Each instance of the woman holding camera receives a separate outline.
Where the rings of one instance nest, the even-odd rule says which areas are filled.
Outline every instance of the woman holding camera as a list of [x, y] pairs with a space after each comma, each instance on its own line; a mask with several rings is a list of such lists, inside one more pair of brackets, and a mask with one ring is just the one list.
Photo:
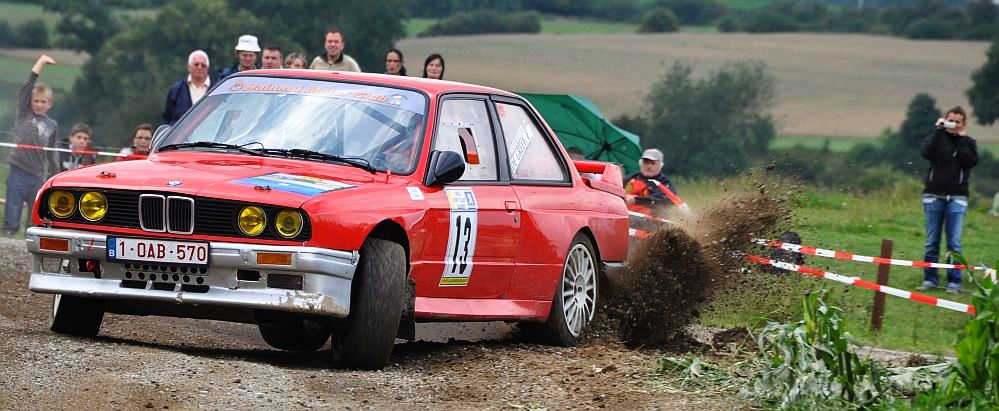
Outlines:
[[[944, 118], [938, 119], [936, 123], [937, 130], [925, 139], [922, 146], [922, 156], [931, 163], [924, 181], [922, 200], [926, 221], [926, 232], [927, 238], [924, 248], [924, 262], [938, 262], [940, 249], [941, 228], [947, 233], [947, 250], [954, 253], [961, 253], [961, 235], [963, 219], [968, 206], [970, 169], [978, 163], [976, 141], [965, 133], [966, 115], [962, 107], [954, 107], [947, 112]], [[947, 269], [947, 293], [958, 293], [962, 283], [962, 272], [956, 269]], [[924, 268], [924, 280], [920, 286], [919, 290], [929, 290], [937, 287], [939, 280], [936, 268]]]

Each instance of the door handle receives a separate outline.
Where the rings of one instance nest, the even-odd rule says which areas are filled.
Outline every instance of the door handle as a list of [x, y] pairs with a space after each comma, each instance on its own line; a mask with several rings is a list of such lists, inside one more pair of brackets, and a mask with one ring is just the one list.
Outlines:
[[504, 203], [506, 211], [511, 213], [519, 210], [518, 202], [514, 201], [505, 201]]

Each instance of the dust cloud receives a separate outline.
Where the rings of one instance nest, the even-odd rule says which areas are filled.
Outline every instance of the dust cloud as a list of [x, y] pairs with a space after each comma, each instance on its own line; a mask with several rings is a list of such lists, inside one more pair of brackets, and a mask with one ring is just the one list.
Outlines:
[[755, 250], [750, 240], [757, 237], [772, 238], [790, 226], [791, 202], [798, 192], [792, 183], [750, 181], [746, 179], [739, 184], [742, 188], [701, 207], [697, 214], [678, 220], [676, 224], [665, 224], [657, 230], [632, 253], [627, 270], [608, 284], [605, 301], [606, 309], [594, 328], [605, 336], [614, 336], [629, 346], [660, 347], [681, 351], [689, 349], [690, 339], [685, 333], [687, 326], [696, 321], [701, 312], [719, 292], [735, 291], [741, 294], [758, 294], [765, 299], [784, 292], [778, 283], [769, 280], [774, 274], [744, 269], [743, 255]]

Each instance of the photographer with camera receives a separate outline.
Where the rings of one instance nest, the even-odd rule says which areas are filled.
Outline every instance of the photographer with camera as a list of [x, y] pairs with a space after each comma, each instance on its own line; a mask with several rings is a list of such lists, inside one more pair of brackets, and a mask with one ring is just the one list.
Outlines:
[[[940, 249], [941, 229], [946, 231], [948, 251], [958, 253], [962, 251], [960, 239], [963, 221], [968, 205], [970, 171], [978, 162], [976, 141], [965, 133], [966, 115], [962, 107], [955, 107], [947, 111], [946, 116], [936, 121], [936, 130], [924, 140], [921, 155], [931, 163], [924, 181], [922, 200], [926, 221], [926, 234], [927, 238], [924, 248], [924, 262], [938, 262]], [[956, 269], [947, 269], [947, 293], [958, 293], [962, 283], [962, 272]], [[924, 280], [918, 289], [925, 291], [937, 287], [939, 280], [936, 268], [924, 268]]]

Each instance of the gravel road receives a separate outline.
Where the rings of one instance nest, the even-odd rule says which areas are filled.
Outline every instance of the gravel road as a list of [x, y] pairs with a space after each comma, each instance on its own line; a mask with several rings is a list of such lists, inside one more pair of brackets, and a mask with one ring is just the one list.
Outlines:
[[259, 335], [255, 326], [203, 320], [107, 315], [98, 338], [76, 338], [53, 333], [46, 329], [51, 297], [27, 291], [30, 260], [22, 241], [0, 239], [0, 374], [0, 409], [189, 409], [193, 408], [252, 409], [451, 409], [544, 408], [556, 409], [593, 408], [628, 409], [730, 409], [739, 403], [666, 392], [649, 383], [657, 352], [637, 351], [612, 342], [595, 342], [571, 349], [520, 343], [509, 325], [502, 323], [419, 324], [417, 333], [421, 341], [396, 344], [390, 365], [378, 373], [331, 369], [329, 347], [308, 355], [270, 349]]

